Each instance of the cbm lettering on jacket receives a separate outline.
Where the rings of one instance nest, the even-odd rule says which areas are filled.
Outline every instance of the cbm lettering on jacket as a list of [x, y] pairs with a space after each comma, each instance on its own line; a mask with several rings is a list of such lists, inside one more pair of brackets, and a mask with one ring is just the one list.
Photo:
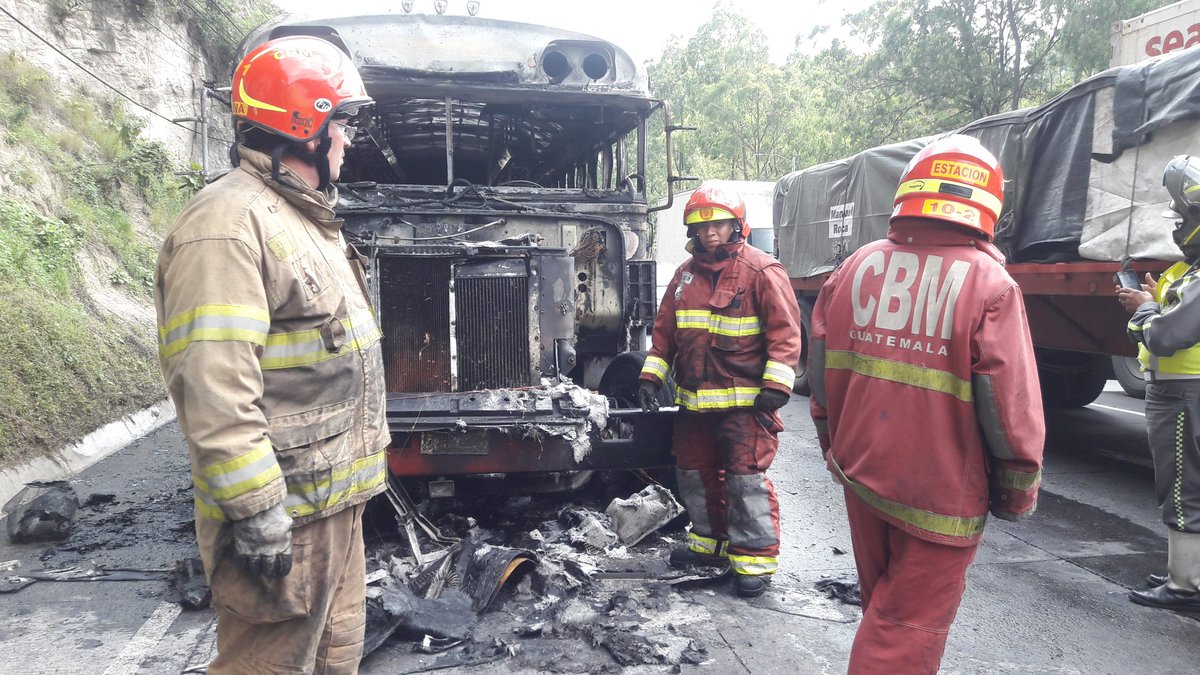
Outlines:
[[653, 327], [652, 346], [640, 376], [644, 380], [661, 383], [674, 365], [678, 404], [685, 409], [698, 412], [715, 412], [752, 406], [763, 386], [791, 393], [801, 346], [798, 307], [783, 267], [773, 257], [743, 242], [724, 245], [716, 251], [696, 254], [677, 269], [667, 288]]
[[845, 261], [824, 284], [813, 313], [810, 370], [812, 414], [831, 473], [890, 522], [928, 541], [967, 546], [980, 538], [989, 508], [995, 516], [1014, 520], [1034, 512], [1041, 473], [1044, 425], [1036, 365], [1020, 289], [1003, 268], [1003, 257], [990, 243], [955, 229], [918, 225], [892, 227], [887, 238], [864, 246]]
[[191, 454], [198, 537], [207, 572], [211, 574], [227, 535], [227, 521], [243, 519], [280, 503], [299, 525], [362, 502], [384, 489], [385, 449], [388, 444], [380, 331], [370, 304], [364, 268], [344, 239], [331, 207], [337, 197], [309, 189], [284, 166], [281, 185], [274, 182], [267, 155], [242, 148], [241, 166], [202, 190], [189, 203], [165, 237], [156, 272], [155, 297], [158, 316], [160, 362]]

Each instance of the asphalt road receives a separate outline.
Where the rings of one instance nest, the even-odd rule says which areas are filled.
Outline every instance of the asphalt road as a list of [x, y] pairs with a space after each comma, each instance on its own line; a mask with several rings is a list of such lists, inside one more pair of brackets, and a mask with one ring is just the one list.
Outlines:
[[[1165, 535], [1155, 507], [1140, 402], [1113, 391], [1089, 407], [1051, 417], [1044, 485], [1037, 514], [1020, 524], [991, 520], [949, 641], [942, 673], [1194, 673], [1200, 660], [1200, 623], [1190, 616], [1134, 606], [1124, 597], [1148, 573], [1165, 569]], [[395, 673], [447, 666], [446, 672], [667, 672], [690, 647], [682, 669], [722, 673], [843, 673], [860, 611], [812, 588], [821, 579], [854, 577], [840, 489], [832, 483], [819, 456], [805, 398], [787, 406], [781, 452], [770, 474], [780, 491], [784, 532], [781, 569], [769, 594], [747, 602], [734, 596], [728, 583], [677, 589], [641, 580], [601, 580], [559, 601], [539, 600], [540, 605], [554, 605], [550, 628], [530, 631], [529, 618], [516, 610], [517, 595], [484, 616], [473, 643], [438, 656], [413, 652], [412, 642], [394, 638], [363, 662], [363, 673]], [[183, 611], [166, 599], [167, 583], [152, 581], [39, 581], [14, 593], [0, 594], [0, 673], [176, 673], [205, 664], [211, 649], [213, 618], [211, 611]], [[190, 497], [186, 453], [176, 426], [168, 425], [85, 472], [72, 482], [82, 500], [94, 493], [113, 495], [114, 502], [83, 508], [68, 541], [54, 547], [0, 543], [0, 562], [18, 560], [21, 566], [0, 576], [96, 563], [108, 568], [163, 569], [195, 554], [190, 532]], [[682, 534], [676, 531], [650, 538], [619, 561], [598, 558], [597, 565], [662, 570], [662, 554]], [[528, 502], [493, 504], [494, 528], [525, 528], [528, 524], [503, 514], [531, 509]], [[613, 646], [612, 637], [635, 635], [655, 649], [639, 655]]]

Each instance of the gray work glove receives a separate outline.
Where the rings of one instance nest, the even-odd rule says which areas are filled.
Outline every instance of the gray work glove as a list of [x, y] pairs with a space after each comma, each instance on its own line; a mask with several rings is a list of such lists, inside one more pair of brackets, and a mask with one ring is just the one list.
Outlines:
[[774, 389], [763, 388], [757, 396], [754, 403], [755, 410], [768, 413], [773, 412], [786, 405], [790, 397], [787, 393]]
[[639, 385], [637, 396], [638, 402], [644, 412], [657, 412], [660, 407], [660, 403], [658, 399], [659, 385], [647, 380], [642, 380]]
[[232, 522], [232, 534], [233, 556], [236, 563], [248, 572], [270, 579], [281, 578], [288, 575], [292, 566], [292, 540], [291, 531], [293, 520], [285, 511], [282, 503], [247, 518]]

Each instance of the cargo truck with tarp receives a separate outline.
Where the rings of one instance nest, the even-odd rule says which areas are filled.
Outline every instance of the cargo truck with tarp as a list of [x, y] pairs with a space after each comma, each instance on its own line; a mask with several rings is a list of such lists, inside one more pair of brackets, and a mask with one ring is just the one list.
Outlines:
[[649, 117], [662, 109], [670, 151], [669, 108], [649, 96], [646, 74], [622, 49], [605, 40], [553, 28], [471, 17], [394, 13], [375, 16], [282, 17], [257, 28], [242, 42], [242, 54], [269, 39], [302, 33], [328, 39], [352, 57], [375, 104], [357, 121], [361, 139], [346, 151], [336, 210], [348, 241], [356, 246], [369, 268], [371, 296], [382, 328], [391, 447], [388, 452], [390, 471], [431, 497], [499, 488], [530, 492], [578, 486], [594, 469], [669, 467], [670, 413], [644, 413], [634, 403], [649, 325], [655, 316], [655, 264], [649, 254], [646, 154]]
[[[1128, 66], [1113, 68], [1084, 81], [1042, 105], [977, 120], [955, 131], [978, 138], [999, 160], [1005, 176], [1003, 213], [996, 227], [995, 243], [1006, 254], [1008, 271], [1020, 286], [1026, 302], [1047, 408], [1088, 405], [1100, 394], [1115, 362], [1122, 384], [1136, 391], [1138, 374], [1122, 367], [1136, 351], [1124, 332], [1128, 316], [1114, 298], [1114, 274], [1121, 269], [1156, 273], [1183, 257], [1171, 238], [1174, 220], [1164, 216], [1168, 198], [1162, 186], [1163, 169], [1174, 154], [1200, 152], [1200, 50], [1187, 50]], [[854, 249], [886, 235], [896, 187], [907, 161], [934, 137], [930, 136], [869, 149], [852, 156], [787, 174], [776, 183], [773, 212], [779, 260], [786, 266], [799, 302], [805, 332], [817, 292], [828, 273]], [[802, 391], [808, 384], [803, 373], [796, 386]]]

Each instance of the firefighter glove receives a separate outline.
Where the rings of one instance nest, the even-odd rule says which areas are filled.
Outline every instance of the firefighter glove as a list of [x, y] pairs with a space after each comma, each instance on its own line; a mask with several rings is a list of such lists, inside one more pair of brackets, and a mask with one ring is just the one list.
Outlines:
[[233, 521], [232, 526], [233, 557], [236, 563], [248, 572], [270, 579], [286, 577], [292, 568], [292, 518], [286, 514], [281, 503], [264, 511], [244, 519]]
[[657, 412], [661, 404], [658, 399], [659, 385], [649, 381], [643, 380], [640, 383], [637, 395], [638, 402], [644, 412]]
[[778, 390], [763, 388], [757, 396], [754, 403], [754, 408], [759, 411], [766, 412], [772, 412], [786, 405], [790, 397], [787, 393]]

